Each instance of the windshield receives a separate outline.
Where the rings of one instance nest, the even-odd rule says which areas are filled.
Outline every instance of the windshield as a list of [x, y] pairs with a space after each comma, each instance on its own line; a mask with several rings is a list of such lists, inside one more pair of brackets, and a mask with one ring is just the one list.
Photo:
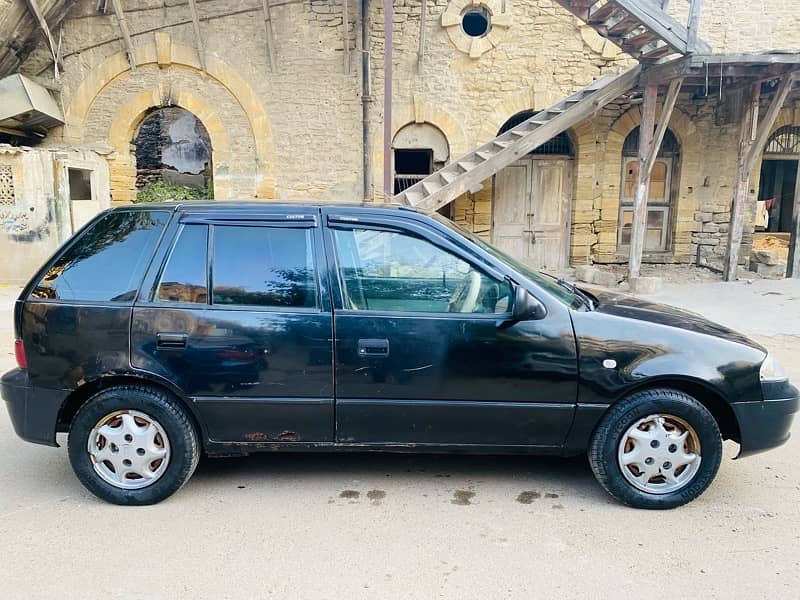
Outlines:
[[584, 306], [584, 302], [575, 291], [571, 290], [569, 284], [562, 285], [556, 277], [533, 269], [527, 266], [487, 243], [479, 237], [439, 214], [433, 214], [432, 217], [445, 226], [470, 240], [486, 252], [508, 265], [543, 289], [556, 299], [571, 308], [579, 308]]

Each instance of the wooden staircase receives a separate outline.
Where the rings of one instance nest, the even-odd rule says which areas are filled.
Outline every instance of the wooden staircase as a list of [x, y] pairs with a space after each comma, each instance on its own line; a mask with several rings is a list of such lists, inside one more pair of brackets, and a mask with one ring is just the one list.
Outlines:
[[559, 4], [591, 26], [603, 37], [609, 39], [635, 58], [645, 62], [694, 53], [707, 54], [711, 53], [710, 46], [697, 38], [697, 27], [700, 4], [699, 0], [691, 0], [689, 12], [689, 23], [685, 26], [667, 14], [663, 7], [667, 2], [652, 0], [554, 0]]
[[394, 201], [410, 205], [423, 210], [434, 211], [447, 204], [463, 193], [480, 189], [481, 182], [562, 132], [586, 119], [607, 104], [636, 86], [641, 68], [637, 66], [616, 76], [612, 75], [601, 78], [551, 107], [540, 112], [463, 157], [447, 165], [394, 197]]

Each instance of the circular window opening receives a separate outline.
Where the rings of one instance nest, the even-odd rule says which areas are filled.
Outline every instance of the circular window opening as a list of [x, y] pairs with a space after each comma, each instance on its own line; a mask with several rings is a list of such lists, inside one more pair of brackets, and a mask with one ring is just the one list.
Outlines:
[[488, 10], [484, 7], [471, 8], [462, 15], [462, 27], [464, 31], [468, 36], [477, 38], [486, 36], [489, 32], [491, 27], [490, 14]]

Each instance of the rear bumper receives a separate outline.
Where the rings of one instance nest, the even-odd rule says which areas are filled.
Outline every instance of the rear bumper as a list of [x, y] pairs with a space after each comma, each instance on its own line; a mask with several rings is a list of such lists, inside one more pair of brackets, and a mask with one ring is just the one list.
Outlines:
[[789, 439], [791, 426], [799, 405], [797, 388], [787, 383], [763, 385], [764, 399], [760, 401], [735, 403], [731, 404], [739, 424], [741, 437], [738, 458], [744, 457], [768, 450], [781, 445]]
[[5, 402], [15, 431], [19, 437], [29, 442], [57, 447], [55, 436], [58, 417], [59, 412], [66, 395], [64, 391], [30, 387], [27, 372], [19, 369], [15, 369], [4, 374], [0, 380], [0, 394]]

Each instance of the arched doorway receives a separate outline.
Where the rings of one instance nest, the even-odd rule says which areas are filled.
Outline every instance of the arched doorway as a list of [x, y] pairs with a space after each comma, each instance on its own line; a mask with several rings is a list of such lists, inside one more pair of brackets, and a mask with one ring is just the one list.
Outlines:
[[[647, 206], [646, 226], [644, 252], [665, 252], [669, 250], [672, 241], [674, 196], [673, 190], [677, 190], [680, 162], [680, 144], [672, 131], [667, 128], [651, 174]], [[620, 206], [618, 219], [618, 246], [621, 252], [625, 253], [629, 252], [636, 184], [639, 170], [639, 127], [635, 127], [626, 137], [622, 149], [622, 167], [620, 193]]]
[[800, 158], [800, 126], [786, 125], [777, 129], [769, 139], [765, 147], [761, 166], [758, 201], [760, 209], [756, 224], [756, 230], [774, 233], [791, 233], [793, 211], [798, 183], [798, 162]]
[[[450, 150], [447, 138], [440, 129], [429, 123], [409, 123], [398, 130], [393, 139], [394, 194], [398, 194], [445, 165], [449, 161]], [[450, 217], [453, 202], [439, 210], [441, 214]]]
[[[537, 148], [523, 158], [499, 171], [493, 179], [492, 243], [522, 262], [537, 268], [558, 269], [568, 266], [569, 257], [573, 164], [573, 145], [568, 133], [563, 132]], [[536, 111], [523, 111], [513, 116], [500, 128], [498, 135], [518, 125], [534, 115]]]
[[152, 110], [142, 121], [133, 139], [135, 150], [137, 200], [150, 201], [170, 197], [174, 199], [190, 199], [213, 198], [212, 159], [212, 147], [207, 129], [193, 113], [181, 107], [172, 106]]

